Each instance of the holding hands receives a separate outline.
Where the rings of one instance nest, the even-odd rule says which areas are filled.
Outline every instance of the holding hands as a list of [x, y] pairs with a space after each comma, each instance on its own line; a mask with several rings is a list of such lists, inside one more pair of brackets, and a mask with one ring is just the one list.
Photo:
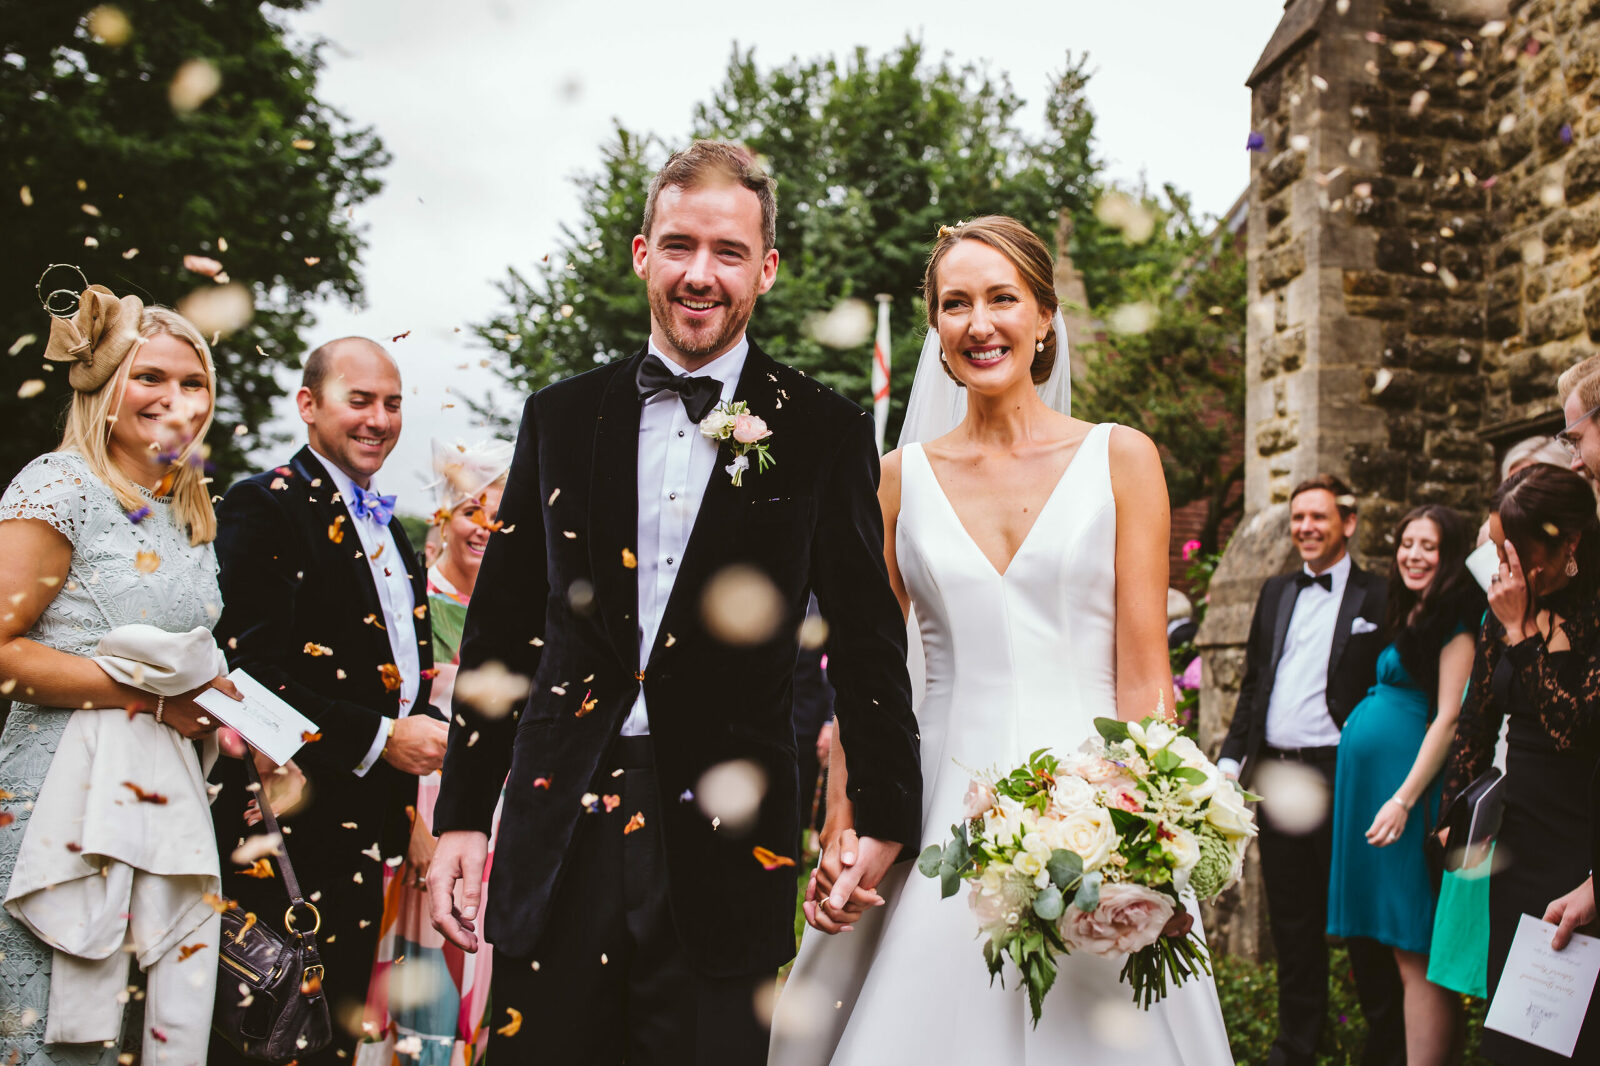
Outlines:
[[901, 844], [857, 835], [853, 828], [835, 829], [826, 826], [823, 831], [823, 852], [808, 884], [802, 908], [808, 924], [828, 934], [853, 931], [853, 924], [872, 908], [883, 905], [886, 900], [874, 890], [901, 851]]

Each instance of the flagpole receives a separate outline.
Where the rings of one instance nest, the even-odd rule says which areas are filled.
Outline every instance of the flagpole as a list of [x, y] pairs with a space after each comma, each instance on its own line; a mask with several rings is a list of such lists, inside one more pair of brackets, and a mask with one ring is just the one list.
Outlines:
[[876, 441], [880, 454], [884, 453], [885, 440], [889, 409], [890, 365], [889, 306], [893, 299], [892, 295], [879, 293], [876, 297], [878, 304], [878, 319], [874, 348], [871, 381], [875, 426]]

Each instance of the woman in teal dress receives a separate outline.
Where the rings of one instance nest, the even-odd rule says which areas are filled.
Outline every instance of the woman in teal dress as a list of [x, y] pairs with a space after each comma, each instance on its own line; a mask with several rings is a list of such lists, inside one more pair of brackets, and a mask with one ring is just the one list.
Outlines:
[[1379, 658], [1376, 685], [1350, 715], [1342, 731], [1333, 804], [1334, 848], [1329, 890], [1328, 933], [1339, 937], [1367, 937], [1393, 947], [1403, 982], [1408, 1065], [1447, 1062], [1459, 1025], [1459, 998], [1426, 979], [1438, 888], [1424, 851], [1424, 837], [1437, 819], [1441, 772], [1452, 740], [1475, 649], [1472, 627], [1484, 610], [1484, 598], [1464, 565], [1474, 538], [1466, 520], [1449, 508], [1430, 504], [1413, 510], [1399, 523], [1393, 537], [1396, 550], [1388, 587], [1388, 630], [1397, 637]]

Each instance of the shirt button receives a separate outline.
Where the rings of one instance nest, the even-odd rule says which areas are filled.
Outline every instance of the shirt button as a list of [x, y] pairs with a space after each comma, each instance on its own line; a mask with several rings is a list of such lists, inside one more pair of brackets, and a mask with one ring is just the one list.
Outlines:
[[677, 496], [677, 492], [669, 492], [668, 496], [669, 500], [676, 500]]
[[685, 431], [681, 429], [677, 433], [678, 437], [682, 437], [685, 436]]
[[674, 563], [674, 558], [670, 556], [666, 558], [666, 562], [669, 566]]

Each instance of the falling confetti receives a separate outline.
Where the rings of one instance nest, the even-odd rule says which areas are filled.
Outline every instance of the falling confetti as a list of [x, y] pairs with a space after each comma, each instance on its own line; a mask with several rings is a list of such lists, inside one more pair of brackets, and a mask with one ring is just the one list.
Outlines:
[[133, 782], [123, 781], [122, 785], [133, 792], [139, 802], [155, 805], [166, 805], [169, 801], [165, 795], [152, 791], [147, 791]]
[[[250, 321], [254, 313], [253, 297], [245, 286], [236, 282], [198, 288], [179, 301], [177, 310], [204, 334], [229, 334], [241, 328]], [[213, 280], [222, 281], [221, 275]]]
[[755, 846], [752, 853], [755, 859], [769, 872], [783, 867], [795, 867], [795, 859], [785, 856], [781, 856], [762, 846]]
[[335, 516], [334, 522], [328, 528], [327, 534], [330, 541], [335, 544], [343, 543], [344, 535], [343, 527], [345, 520], [345, 515]]
[[24, 399], [31, 398], [43, 392], [46, 386], [42, 379], [30, 379], [23, 382], [17, 390], [17, 397]]
[[391, 343], [395, 343], [401, 340], [408, 338], [411, 334], [412, 331], [409, 329], [392, 337]]
[[490, 660], [476, 668], [459, 671], [456, 681], [455, 697], [485, 716], [492, 718], [503, 717], [517, 704], [526, 698], [531, 689], [531, 682], [527, 677], [511, 672], [501, 662]]
[[701, 615], [712, 636], [723, 643], [733, 645], [757, 645], [771, 638], [782, 622], [783, 602], [777, 588], [764, 574], [750, 566], [736, 564], [725, 568], [714, 575], [705, 587], [701, 602]]
[[220, 72], [214, 64], [204, 59], [191, 59], [181, 65], [169, 85], [168, 94], [170, 104], [174, 111], [181, 114], [195, 111], [220, 89], [222, 80]]
[[264, 856], [254, 860], [248, 868], [238, 871], [241, 875], [259, 879], [268, 879], [275, 876], [270, 860]]
[[119, 47], [128, 41], [132, 32], [132, 26], [126, 14], [116, 6], [109, 4], [102, 4], [90, 10], [86, 17], [87, 28], [92, 37], [99, 43], [112, 47]]
[[546, 790], [550, 789], [550, 778], [541, 776], [535, 778], [532, 784], [532, 788], [542, 788]]
[[623, 566], [628, 569], [637, 569], [637, 558], [633, 552], [627, 548], [623, 548], [621, 554]]
[[323, 734], [319, 731], [302, 731], [300, 738], [303, 743], [315, 743], [323, 740]]
[[645, 818], [642, 812], [635, 812], [630, 818], [628, 822], [623, 829], [623, 834], [628, 835], [644, 827], [645, 823]]
[[704, 816], [715, 819], [718, 824], [727, 823], [733, 832], [740, 833], [753, 826], [759, 813], [760, 805], [767, 791], [768, 779], [766, 772], [758, 763], [747, 759], [737, 759], [718, 763], [705, 771], [695, 784], [698, 807]]
[[308, 151], [314, 149], [316, 145], [315, 141], [308, 139], [300, 138], [291, 142], [293, 148], [303, 151]]
[[869, 343], [874, 326], [875, 316], [873, 309], [864, 301], [854, 298], [841, 300], [824, 314], [809, 314], [804, 323], [805, 332], [819, 344], [836, 349], [847, 349], [860, 347]]
[[1265, 137], [1261, 132], [1251, 130], [1248, 135], [1246, 146], [1247, 150], [1255, 152], [1264, 151], [1266, 144]]
[[179, 962], [185, 961], [196, 953], [206, 949], [209, 945], [205, 943], [197, 943], [192, 945], [180, 945], [179, 950]]
[[302, 653], [314, 657], [320, 657], [332, 655], [334, 651], [328, 646], [318, 644], [314, 642], [307, 642], [302, 649]]
[[377, 667], [386, 691], [391, 692], [399, 692], [404, 684], [398, 667], [392, 663], [384, 663]]

